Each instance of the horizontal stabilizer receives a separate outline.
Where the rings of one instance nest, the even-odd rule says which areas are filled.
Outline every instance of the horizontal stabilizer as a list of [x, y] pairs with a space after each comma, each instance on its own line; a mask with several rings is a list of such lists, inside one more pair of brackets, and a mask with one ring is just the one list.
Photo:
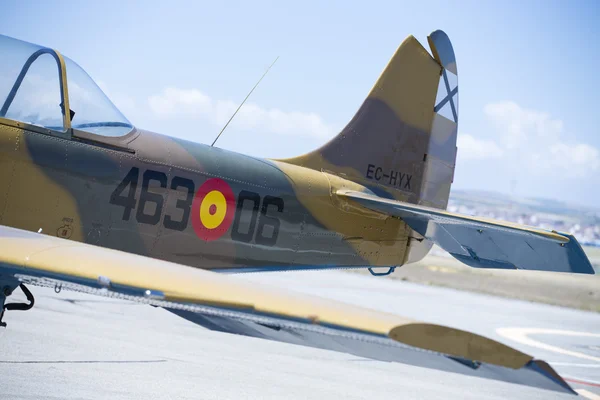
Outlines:
[[350, 200], [366, 208], [403, 219], [415, 232], [438, 245], [460, 261], [470, 266], [480, 268], [517, 269], [594, 274], [595, 272], [588, 258], [573, 235], [535, 228], [512, 223], [462, 215], [428, 207], [381, 198], [375, 195], [359, 192], [343, 190], [337, 192], [338, 198]]

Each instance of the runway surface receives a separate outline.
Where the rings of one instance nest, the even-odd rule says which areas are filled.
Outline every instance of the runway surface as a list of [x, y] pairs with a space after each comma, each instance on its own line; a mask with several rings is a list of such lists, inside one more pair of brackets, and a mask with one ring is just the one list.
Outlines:
[[[246, 337], [209, 331], [161, 309], [127, 302], [64, 291], [58, 294], [51, 289], [33, 287], [36, 306], [28, 312], [7, 312], [8, 329], [0, 330], [0, 399], [155, 399], [237, 399], [241, 398], [302, 399], [340, 398], [397, 398], [408, 399], [435, 398], [546, 399], [575, 397], [541, 389], [404, 364], [375, 361], [351, 355]], [[241, 275], [241, 278], [340, 300], [413, 318], [469, 330], [500, 341], [549, 362], [580, 394], [593, 399], [600, 399], [600, 314], [414, 284], [335, 271]]]

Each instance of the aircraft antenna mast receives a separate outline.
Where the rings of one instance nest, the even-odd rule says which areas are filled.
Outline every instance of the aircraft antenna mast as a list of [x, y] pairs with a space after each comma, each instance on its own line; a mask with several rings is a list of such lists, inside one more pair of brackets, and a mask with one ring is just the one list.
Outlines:
[[259, 80], [258, 81], [250, 91], [238, 107], [233, 114], [219, 133], [211, 145], [213, 148], [216, 142], [224, 131], [235, 116], [253, 92], [277, 61], [279, 59], [279, 55], [277, 57], [273, 62], [266, 70]]

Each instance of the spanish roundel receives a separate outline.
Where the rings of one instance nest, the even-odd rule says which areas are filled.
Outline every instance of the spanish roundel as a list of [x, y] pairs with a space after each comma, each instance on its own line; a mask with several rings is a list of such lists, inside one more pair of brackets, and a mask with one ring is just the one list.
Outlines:
[[229, 228], [233, 220], [235, 208], [235, 199], [232, 191], [228, 183], [221, 179], [217, 178], [211, 178], [201, 185], [195, 195], [192, 205], [192, 223], [197, 236], [206, 241], [212, 241], [221, 237]]

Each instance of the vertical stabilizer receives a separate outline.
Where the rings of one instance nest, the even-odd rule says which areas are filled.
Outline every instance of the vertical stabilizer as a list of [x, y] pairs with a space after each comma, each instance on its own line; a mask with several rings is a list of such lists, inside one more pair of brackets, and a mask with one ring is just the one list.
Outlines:
[[[395, 199], [442, 208], [446, 207], [454, 170], [456, 151], [456, 132], [458, 109], [456, 81], [456, 62], [449, 38], [441, 31], [435, 31], [428, 37], [432, 55], [411, 35], [399, 47], [356, 114], [341, 133], [319, 149], [304, 155], [282, 161], [339, 175], [367, 186], [378, 195]], [[445, 94], [448, 86], [450, 95]]]

